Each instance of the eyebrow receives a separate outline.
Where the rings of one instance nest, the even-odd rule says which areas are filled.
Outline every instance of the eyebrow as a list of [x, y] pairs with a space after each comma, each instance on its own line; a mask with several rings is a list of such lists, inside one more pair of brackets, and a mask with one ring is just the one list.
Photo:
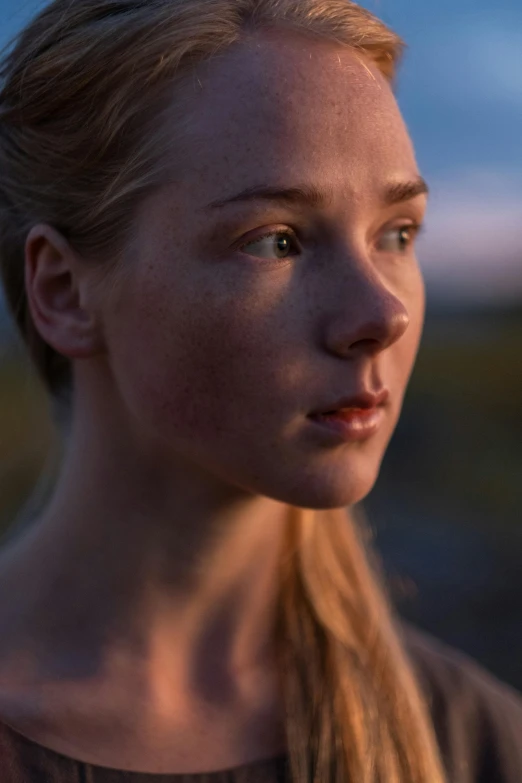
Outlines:
[[410, 200], [420, 195], [429, 194], [429, 188], [426, 182], [421, 176], [412, 181], [392, 183], [385, 188], [383, 201], [386, 206], [391, 206], [395, 204]]
[[[245, 189], [234, 195], [211, 202], [204, 209], [209, 210], [222, 208], [229, 204], [240, 202], [265, 201], [271, 201], [293, 206], [325, 207], [333, 202], [333, 192], [324, 192], [311, 185], [302, 184], [293, 187], [283, 188], [265, 185], [255, 186]], [[421, 176], [411, 181], [389, 183], [385, 188], [381, 196], [382, 206], [390, 206], [410, 200], [418, 196], [429, 192], [428, 184]]]

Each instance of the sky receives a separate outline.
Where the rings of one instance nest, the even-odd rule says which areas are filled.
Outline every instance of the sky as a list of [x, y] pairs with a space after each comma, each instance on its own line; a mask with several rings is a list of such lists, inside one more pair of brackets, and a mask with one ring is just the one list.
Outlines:
[[430, 203], [424, 236], [419, 245], [419, 255], [430, 293], [446, 298], [489, 302], [522, 302], [522, 1], [514, 0], [368, 0], [362, 3], [382, 18], [405, 39], [408, 47], [398, 79], [398, 99], [416, 147], [419, 165], [431, 188]]
[[[430, 200], [425, 231], [418, 245], [420, 262], [426, 279], [428, 294], [433, 299], [495, 305], [522, 303], [522, 0], [361, 0], [362, 4], [377, 14], [405, 39], [408, 48], [398, 76], [397, 95], [416, 148], [420, 170], [430, 186]], [[31, 0], [0, 0], [0, 45], [4, 44], [44, 3]]]

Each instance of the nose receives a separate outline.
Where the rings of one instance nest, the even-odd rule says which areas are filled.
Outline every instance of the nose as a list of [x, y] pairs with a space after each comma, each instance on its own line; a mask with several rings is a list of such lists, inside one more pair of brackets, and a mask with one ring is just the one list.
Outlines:
[[354, 264], [353, 256], [350, 264], [345, 264], [341, 273], [330, 278], [334, 283], [334, 310], [330, 317], [326, 334], [328, 349], [342, 357], [364, 354], [375, 354], [389, 347], [399, 340], [406, 331], [410, 322], [409, 313], [400, 297], [389, 289], [370, 261]]

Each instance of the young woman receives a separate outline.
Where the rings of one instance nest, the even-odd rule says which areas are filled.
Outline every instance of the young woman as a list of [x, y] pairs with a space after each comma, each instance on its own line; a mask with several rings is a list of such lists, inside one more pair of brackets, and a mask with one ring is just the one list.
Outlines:
[[2, 783], [294, 781], [328, 783], [519, 783], [522, 778], [522, 699], [469, 660], [401, 623], [390, 604], [362, 527], [350, 510], [372, 487], [397, 420], [421, 335], [425, 295], [413, 244], [426, 212], [426, 189], [390, 85], [403, 44], [382, 22], [348, 0], [55, 0], [30, 23], [4, 60], [0, 110], [0, 255], [6, 295], [29, 350], [65, 425], [65, 455], [51, 498], [29, 529], [5, 543], [0, 558], [0, 777]]

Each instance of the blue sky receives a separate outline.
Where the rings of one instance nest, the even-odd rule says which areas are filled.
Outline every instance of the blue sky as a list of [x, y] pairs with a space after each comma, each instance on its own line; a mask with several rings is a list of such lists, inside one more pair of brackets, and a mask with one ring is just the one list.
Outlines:
[[[432, 190], [426, 232], [419, 245], [420, 258], [431, 296], [481, 302], [522, 301], [522, 0], [364, 0], [363, 4], [390, 24], [407, 41], [408, 49], [399, 75], [398, 97], [416, 147], [420, 167]], [[42, 3], [34, 0], [0, 0], [0, 44], [17, 31]]]
[[522, 3], [517, 0], [366, 0], [363, 4], [390, 24], [407, 41], [408, 49], [399, 77], [398, 97], [416, 147], [420, 168], [432, 187], [426, 234], [418, 249], [430, 291], [444, 297], [466, 298], [473, 300], [522, 301]]

